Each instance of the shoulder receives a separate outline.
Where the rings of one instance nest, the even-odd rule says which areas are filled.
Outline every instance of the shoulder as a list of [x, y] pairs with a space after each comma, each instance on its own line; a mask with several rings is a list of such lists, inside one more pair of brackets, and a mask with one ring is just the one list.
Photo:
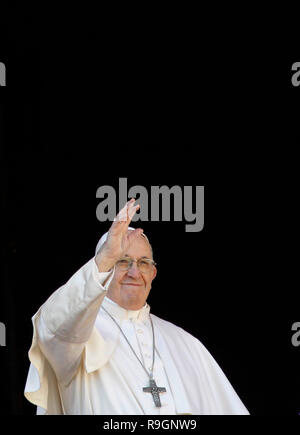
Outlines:
[[192, 343], [197, 344], [195, 343], [201, 344], [201, 343], [198, 338], [195, 337], [184, 329], [182, 327], [178, 326], [171, 322], [161, 318], [153, 314], [151, 314], [151, 316], [156, 325], [158, 325], [160, 329], [160, 331], [166, 334], [171, 334], [176, 337], [189, 341]]
[[210, 352], [202, 341], [181, 327], [180, 327], [169, 321], [167, 321], [155, 315], [151, 314], [153, 320], [154, 326], [158, 327], [159, 332], [163, 337], [169, 349], [173, 348], [174, 353], [179, 349], [187, 354], [193, 354], [194, 358], [195, 356], [199, 362], [203, 361], [203, 357], [207, 362], [212, 356]]

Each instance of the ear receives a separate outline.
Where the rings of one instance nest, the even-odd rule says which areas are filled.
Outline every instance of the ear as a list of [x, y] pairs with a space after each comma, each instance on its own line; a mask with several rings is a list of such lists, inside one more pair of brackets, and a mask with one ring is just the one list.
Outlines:
[[152, 280], [156, 277], [157, 273], [157, 269], [154, 265], [152, 277]]

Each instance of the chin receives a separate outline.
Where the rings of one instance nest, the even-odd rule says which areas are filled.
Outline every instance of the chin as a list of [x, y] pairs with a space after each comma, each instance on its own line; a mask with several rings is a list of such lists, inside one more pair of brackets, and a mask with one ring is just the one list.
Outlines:
[[125, 291], [127, 292], [123, 292], [123, 300], [127, 302], [129, 304], [133, 306], [140, 306], [142, 307], [145, 303], [144, 299], [144, 295], [141, 295], [140, 290], [139, 292], [135, 291]]
[[137, 288], [133, 289], [125, 289], [127, 290], [123, 291], [123, 295], [129, 300], [134, 300], [138, 301], [140, 300], [142, 295], [141, 293], [141, 289]]

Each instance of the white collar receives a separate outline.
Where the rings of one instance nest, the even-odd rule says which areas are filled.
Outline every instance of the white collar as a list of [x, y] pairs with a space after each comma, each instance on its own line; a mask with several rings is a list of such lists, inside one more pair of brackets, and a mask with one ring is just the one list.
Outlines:
[[148, 319], [150, 311], [150, 306], [146, 303], [141, 309], [137, 310], [128, 310], [120, 306], [109, 298], [106, 295], [102, 303], [104, 308], [117, 320], [121, 321], [126, 319], [135, 321], [142, 322]]

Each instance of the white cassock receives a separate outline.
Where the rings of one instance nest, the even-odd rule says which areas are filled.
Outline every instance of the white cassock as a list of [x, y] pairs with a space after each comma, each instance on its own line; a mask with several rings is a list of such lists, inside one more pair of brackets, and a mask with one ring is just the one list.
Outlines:
[[37, 406], [37, 413], [55, 414], [106, 415], [172, 415], [189, 414], [193, 415], [214, 414], [249, 414], [219, 366], [200, 341], [179, 327], [152, 314], [155, 337], [155, 357], [154, 376], [157, 386], [166, 388], [166, 392], [160, 394], [161, 408], [156, 407], [151, 394], [142, 390], [149, 385], [149, 378], [115, 323], [101, 307], [101, 304], [115, 318], [148, 371], [152, 364], [152, 332], [149, 317], [150, 308], [147, 303], [142, 309], [135, 311], [126, 310], [105, 296], [115, 270], [99, 274], [94, 257], [72, 276], [68, 282], [53, 293], [32, 318], [34, 330], [33, 342], [29, 352], [30, 366], [25, 389], [25, 395], [28, 400]]

